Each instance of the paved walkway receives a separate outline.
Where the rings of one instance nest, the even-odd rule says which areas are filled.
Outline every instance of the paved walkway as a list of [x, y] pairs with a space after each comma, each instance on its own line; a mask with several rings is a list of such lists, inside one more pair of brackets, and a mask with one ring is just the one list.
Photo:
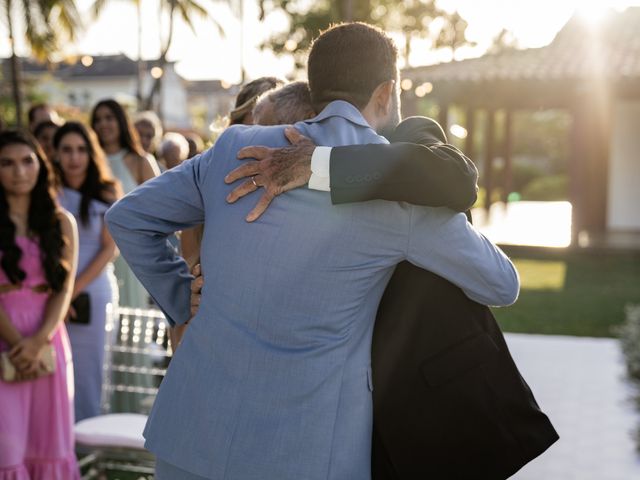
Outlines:
[[640, 480], [640, 457], [637, 453], [633, 437], [635, 429], [640, 428], [640, 417], [632, 402], [632, 390], [625, 380], [625, 370], [618, 342], [612, 339], [607, 339], [509, 334], [507, 340], [514, 358], [521, 372], [531, 387], [541, 407], [549, 415], [561, 438], [555, 445], [512, 477], [513, 480]]

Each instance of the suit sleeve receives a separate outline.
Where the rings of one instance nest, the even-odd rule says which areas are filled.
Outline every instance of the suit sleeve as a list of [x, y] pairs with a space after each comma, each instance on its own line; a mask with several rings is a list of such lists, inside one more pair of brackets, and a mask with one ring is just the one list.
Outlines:
[[444, 206], [457, 211], [465, 211], [475, 203], [477, 196], [477, 183], [478, 173], [476, 167], [460, 150], [449, 144], [424, 145], [409, 143], [395, 143], [387, 145], [372, 144], [368, 145], [336, 147], [332, 149], [330, 169], [331, 195], [333, 204], [357, 202], [377, 199], [408, 202], [417, 205], [437, 207]]
[[187, 161], [138, 187], [111, 207], [105, 217], [107, 225], [122, 255], [134, 273], [163, 312], [171, 325], [186, 323], [190, 317], [190, 284], [192, 277], [183, 258], [177, 255], [167, 239], [172, 233], [204, 222], [204, 207], [200, 189], [213, 153], [212, 149]]
[[505, 306], [512, 304], [516, 301], [519, 293], [520, 283], [518, 272], [513, 264], [500, 248], [495, 245], [474, 228], [463, 213], [452, 214], [451, 210], [441, 209], [439, 213], [432, 209], [427, 215], [423, 207], [412, 206], [411, 223], [407, 253], [407, 260], [419, 267], [430, 271], [446, 279], [460, 288], [471, 299], [484, 305]]

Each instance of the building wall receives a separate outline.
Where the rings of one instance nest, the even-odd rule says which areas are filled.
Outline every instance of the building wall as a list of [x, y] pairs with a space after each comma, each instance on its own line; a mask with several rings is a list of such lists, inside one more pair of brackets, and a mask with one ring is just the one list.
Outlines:
[[131, 78], [116, 77], [108, 78], [90, 77], [92, 78], [72, 79], [67, 80], [64, 84], [64, 88], [59, 92], [60, 98], [52, 99], [54, 103], [60, 102], [69, 104], [78, 107], [85, 111], [89, 112], [98, 101], [109, 98], [114, 98], [119, 101], [125, 103], [130, 103], [135, 102], [135, 96], [136, 84], [135, 79]]
[[189, 110], [192, 118], [201, 118], [202, 125], [193, 125], [203, 130], [208, 130], [209, 126], [220, 117], [227, 116], [233, 107], [235, 96], [230, 90], [224, 90], [205, 94], [200, 93], [194, 94], [188, 94], [188, 100]]
[[[178, 76], [173, 68], [167, 68], [163, 80], [161, 94], [161, 106], [163, 114], [163, 122], [166, 129], [187, 129], [191, 127], [191, 123], [188, 110], [187, 97], [187, 91], [183, 80]], [[146, 92], [150, 88], [143, 85]]]
[[[54, 104], [68, 104], [79, 108], [87, 112], [99, 101], [106, 98], [114, 98], [122, 103], [134, 105], [136, 101], [137, 82], [134, 76], [128, 77], [79, 77], [62, 80], [46, 74], [32, 77], [37, 83], [38, 89], [47, 95], [49, 101]], [[172, 67], [167, 67], [162, 87], [161, 102], [164, 123], [167, 129], [178, 128], [191, 128], [191, 121], [188, 108], [186, 87], [183, 80], [176, 74]], [[151, 88], [153, 79], [147, 74], [143, 79], [143, 92], [149, 92]]]
[[609, 174], [607, 224], [609, 230], [634, 231], [640, 231], [640, 134], [640, 101], [631, 102], [625, 101], [618, 101], [614, 108]]

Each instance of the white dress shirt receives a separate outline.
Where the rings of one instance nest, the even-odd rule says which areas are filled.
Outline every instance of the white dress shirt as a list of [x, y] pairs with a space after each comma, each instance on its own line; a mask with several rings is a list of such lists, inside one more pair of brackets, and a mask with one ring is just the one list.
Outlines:
[[311, 176], [308, 183], [308, 187], [311, 189], [323, 191], [330, 191], [330, 158], [332, 147], [319, 146], [314, 149], [311, 161]]

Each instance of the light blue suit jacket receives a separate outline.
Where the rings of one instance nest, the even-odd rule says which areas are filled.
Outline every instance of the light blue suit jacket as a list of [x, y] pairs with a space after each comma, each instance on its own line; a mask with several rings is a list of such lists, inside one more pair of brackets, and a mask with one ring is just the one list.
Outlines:
[[[184, 323], [189, 317], [189, 274], [186, 265], [166, 243], [167, 234], [205, 222], [201, 261], [205, 280], [201, 306], [173, 359], [150, 416], [145, 432], [147, 448], [169, 463], [210, 479], [259, 480], [369, 480], [372, 415], [370, 357], [372, 327], [379, 301], [396, 263], [406, 259], [459, 285], [472, 298], [482, 303], [504, 305], [515, 301], [519, 286], [517, 273], [506, 256], [468, 224], [464, 215], [442, 208], [427, 208], [385, 201], [333, 206], [328, 193], [299, 188], [276, 198], [267, 212], [253, 225], [243, 220], [257, 199], [253, 195], [230, 206], [224, 199], [233, 187], [224, 184], [223, 177], [239, 164], [235, 153], [246, 145], [285, 146], [284, 127], [236, 127], [226, 129], [212, 149], [142, 185], [111, 208], [106, 218], [121, 253], [172, 323]], [[331, 146], [386, 142], [371, 129], [355, 106], [336, 100], [314, 119], [295, 125], [318, 144]]]

